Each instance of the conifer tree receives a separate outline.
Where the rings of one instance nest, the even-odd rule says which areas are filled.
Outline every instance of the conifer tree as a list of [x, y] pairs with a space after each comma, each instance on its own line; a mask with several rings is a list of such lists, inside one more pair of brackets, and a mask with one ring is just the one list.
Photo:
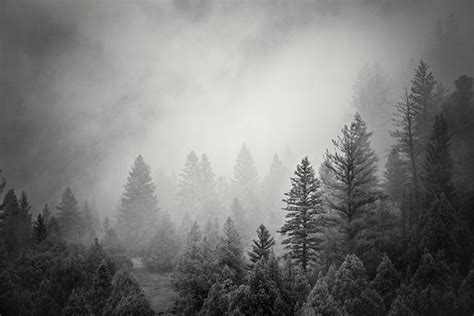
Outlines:
[[332, 295], [327, 283], [326, 278], [321, 276], [318, 279], [315, 285], [311, 291], [308, 297], [307, 301], [303, 307], [303, 315], [332, 315], [336, 316], [339, 315], [343, 315], [341, 308]]
[[52, 215], [47, 202], [45, 204], [41, 212], [43, 219], [44, 222], [46, 226], [47, 226]]
[[200, 183], [200, 175], [199, 160], [193, 150], [188, 155], [185, 162], [184, 166], [179, 176], [178, 183], [178, 195], [179, 205], [183, 213], [188, 212], [188, 213], [195, 214], [200, 207], [199, 203], [200, 197], [199, 187]]
[[401, 159], [399, 148], [395, 145], [391, 150], [388, 157], [385, 167], [384, 178], [385, 176], [386, 181], [384, 185], [386, 193], [388, 194], [391, 200], [399, 206], [403, 203], [405, 186], [406, 182], [407, 174], [404, 161]]
[[62, 237], [68, 241], [78, 241], [83, 231], [83, 224], [81, 216], [79, 209], [78, 202], [72, 191], [70, 187], [67, 187], [62, 195], [61, 201], [56, 207], [58, 211], [57, 215], [57, 219]]
[[241, 242], [241, 238], [237, 230], [235, 229], [233, 220], [229, 217], [228, 217], [224, 225], [223, 230], [223, 234], [221, 238], [218, 252], [218, 256], [219, 266], [225, 268], [230, 274], [229, 278], [235, 283], [239, 283], [243, 281], [245, 270], [244, 258], [243, 253], [243, 248]]
[[246, 211], [241, 204], [238, 198], [234, 198], [232, 202], [231, 209], [231, 218], [233, 219], [236, 228], [239, 233], [244, 234], [248, 231]]
[[254, 264], [263, 258], [264, 259], [268, 259], [271, 249], [275, 244], [275, 241], [273, 237], [271, 237], [270, 233], [262, 223], [257, 230], [257, 240], [253, 239], [252, 251], [248, 253], [251, 262]]
[[453, 178], [453, 162], [450, 153], [450, 135], [449, 135], [447, 123], [443, 115], [436, 116], [434, 125], [426, 147], [426, 161], [424, 166], [425, 174], [422, 178], [427, 194], [427, 200], [431, 201], [435, 198], [444, 195], [452, 202], [454, 198], [454, 190], [452, 176]]
[[428, 64], [421, 59], [416, 69], [414, 77], [411, 82], [412, 84], [410, 98], [415, 104], [419, 108], [423, 111], [429, 111], [431, 106], [433, 106], [433, 95], [436, 84], [433, 74], [430, 72]]
[[335, 276], [333, 292], [333, 296], [344, 311], [350, 315], [382, 315], [385, 309], [383, 300], [377, 292], [369, 287], [368, 279], [362, 262], [355, 254], [349, 254], [339, 268]]
[[211, 197], [215, 194], [215, 175], [212, 169], [211, 164], [207, 155], [206, 154], [202, 154], [198, 164], [199, 176], [199, 182], [200, 198], [203, 202]]
[[385, 254], [382, 260], [377, 269], [377, 273], [372, 283], [373, 288], [380, 294], [384, 301], [385, 307], [388, 311], [397, 294], [396, 291], [399, 288], [401, 279], [399, 274], [393, 265], [389, 257]]
[[2, 205], [5, 215], [4, 240], [7, 253], [11, 256], [19, 247], [18, 229], [19, 217], [19, 207], [18, 200], [15, 193], [14, 189], [9, 189], [5, 195]]
[[283, 201], [288, 205], [283, 209], [287, 211], [285, 224], [280, 228], [280, 233], [288, 237], [281, 242], [289, 252], [290, 257], [303, 267], [305, 271], [308, 265], [312, 263], [316, 258], [317, 253], [320, 249], [322, 241], [321, 237], [323, 220], [322, 221], [323, 210], [321, 206], [321, 195], [320, 182], [315, 176], [314, 170], [306, 156], [297, 167], [295, 173], [295, 177], [291, 178], [292, 189], [287, 193], [285, 193], [286, 197]]
[[407, 170], [410, 175], [410, 183], [412, 187], [413, 195], [413, 201], [410, 205], [410, 209], [414, 209], [410, 217], [414, 220], [412, 222], [417, 222], [419, 215], [420, 189], [419, 186], [419, 168], [422, 150], [422, 140], [417, 126], [418, 124], [417, 118], [421, 110], [418, 105], [413, 102], [409, 97], [408, 93], [405, 89], [405, 96], [403, 100], [396, 105], [393, 120], [396, 129], [390, 134], [397, 139], [397, 140], [400, 151], [403, 155], [402, 159], [407, 160]]
[[234, 169], [234, 175], [233, 179], [234, 191], [235, 196], [239, 198], [240, 202], [244, 205], [245, 208], [255, 210], [258, 208], [258, 203], [256, 194], [257, 186], [259, 181], [256, 167], [252, 156], [246, 144], [243, 144], [235, 162]]
[[31, 205], [27, 196], [24, 190], [21, 195], [19, 200], [18, 227], [18, 241], [21, 248], [29, 244], [31, 237], [32, 222], [31, 217], [32, 217], [31, 210]]
[[123, 240], [127, 250], [138, 250], [145, 246], [153, 234], [153, 230], [156, 226], [158, 218], [159, 211], [157, 198], [155, 194], [155, 188], [150, 173], [150, 167], [144, 162], [143, 158], [140, 154], [136, 159], [129, 174], [125, 188], [118, 211], [116, 228], [118, 236]]
[[37, 218], [33, 225], [32, 240], [34, 244], [39, 244], [45, 240], [46, 240], [48, 233], [46, 225], [44, 220], [42, 214], [38, 214]]
[[95, 231], [94, 227], [95, 225], [93, 216], [92, 211], [87, 200], [84, 203], [83, 208], [81, 214], [83, 225], [83, 233], [82, 231], [83, 236], [82, 236], [85, 241], [89, 244], [94, 240]]
[[332, 141], [335, 147], [335, 152], [330, 154], [327, 150], [326, 156], [325, 167], [331, 171], [334, 177], [329, 182], [325, 184], [328, 189], [327, 198], [327, 204], [335, 213], [335, 219], [339, 229], [342, 233], [344, 237], [343, 245], [348, 253], [354, 252], [358, 247], [357, 241], [359, 234], [364, 228], [364, 218], [375, 209], [376, 203], [380, 196], [378, 188], [378, 180], [376, 175], [377, 165], [377, 158], [374, 151], [370, 148], [370, 140], [371, 133], [367, 133], [367, 128], [365, 123], [357, 113], [349, 126], [345, 125], [337, 139]]
[[57, 241], [62, 238], [62, 236], [59, 224], [56, 216], [51, 216], [48, 222], [47, 227], [48, 234], [47, 238], [48, 240]]
[[263, 185], [263, 205], [266, 212], [266, 221], [270, 228], [277, 226], [284, 220], [284, 214], [281, 210], [282, 206], [282, 202], [280, 198], [285, 192], [288, 178], [290, 174], [289, 170], [285, 167], [277, 154], [275, 154], [273, 158], [268, 176], [264, 178]]

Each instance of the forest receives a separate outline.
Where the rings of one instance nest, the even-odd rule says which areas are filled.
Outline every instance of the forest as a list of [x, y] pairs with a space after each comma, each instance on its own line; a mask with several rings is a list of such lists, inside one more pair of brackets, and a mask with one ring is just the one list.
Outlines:
[[[230, 74], [230, 83], [237, 82], [235, 96], [275, 101], [257, 118], [255, 112], [231, 112], [237, 102], [218, 112], [214, 106], [202, 106], [202, 94], [219, 89], [230, 92], [215, 82], [229, 80], [224, 71], [205, 84], [206, 89], [183, 83], [179, 75], [166, 77], [171, 83], [157, 93], [172, 94], [166, 102], [199, 103], [197, 108], [159, 108], [164, 118], [156, 121], [146, 102], [137, 110], [127, 102], [148, 100], [127, 95], [119, 98], [118, 116], [109, 107], [92, 103], [93, 112], [79, 112], [75, 97], [86, 104], [95, 97], [106, 105], [108, 95], [128, 86], [116, 83], [103, 96], [95, 91], [94, 84], [123, 75], [111, 70], [103, 78], [96, 73], [80, 73], [79, 78], [65, 76], [45, 60], [22, 64], [21, 71], [42, 73], [37, 82], [58, 80], [56, 90], [74, 89], [67, 119], [61, 120], [60, 107], [36, 112], [27, 107], [36, 101], [64, 102], [60, 94], [45, 94], [47, 85], [28, 85], [23, 77], [16, 78], [32, 95], [11, 106], [22, 89], [9, 91], [9, 80], [2, 81], [0, 115], [0, 315], [399, 315], [474, 315], [474, 136], [473, 43], [454, 14], [435, 21], [428, 19], [434, 38], [423, 38], [431, 47], [413, 61], [405, 53], [399, 57], [409, 71], [386, 71], [388, 62], [364, 62], [356, 53], [345, 61], [362, 64], [355, 77], [341, 64], [342, 76], [352, 81], [348, 111], [339, 111], [339, 92], [345, 80], [328, 75], [324, 82], [334, 87], [324, 104], [307, 103], [304, 98], [282, 106], [289, 100], [280, 85], [257, 85], [263, 95], [276, 95], [268, 100], [250, 92], [252, 84], [241, 84], [239, 75]], [[208, 0], [197, 5], [184, 1], [174, 1], [178, 22], [164, 22], [184, 28], [187, 23], [211, 37], [207, 23], [214, 20], [203, 12], [212, 11]], [[291, 12], [298, 19], [306, 16], [304, 10], [322, 11], [333, 19], [338, 8], [326, 3], [319, 6], [289, 5], [275, 0], [276, 28], [291, 29]], [[29, 38], [42, 35], [47, 42], [79, 30], [50, 31], [66, 21], [43, 25], [49, 32], [24, 35], [40, 56], [47, 48]], [[236, 2], [218, 10], [230, 21], [243, 16], [232, 11], [238, 8], [262, 9]], [[136, 73], [125, 65], [143, 62], [148, 67], [151, 60], [125, 54], [120, 62], [127, 75]], [[223, 114], [228, 111], [244, 122], [237, 137], [223, 127], [234, 122]], [[183, 62], [184, 79], [210, 70]], [[293, 148], [270, 152], [268, 147], [287, 135]], [[165, 136], [145, 132], [139, 125], [167, 125]], [[146, 72], [138, 79], [139, 93], [148, 94], [147, 82], [154, 75]], [[245, 47], [270, 57], [271, 52], [245, 38]], [[95, 42], [86, 43], [85, 32], [69, 45], [85, 46], [84, 55]], [[91, 54], [107, 67], [101, 54], [117, 57], [115, 51], [104, 49]], [[283, 30], [262, 32], [270, 48], [277, 47], [271, 36]], [[196, 134], [199, 142], [182, 143], [183, 134]], [[106, 18], [127, 20], [118, 9]], [[21, 61], [37, 58], [20, 54], [8, 60]], [[276, 69], [287, 60], [275, 58], [270, 65]], [[222, 120], [221, 125], [209, 126], [210, 116]], [[303, 90], [308, 88], [300, 77], [294, 84]], [[5, 41], [10, 45], [24, 45], [22, 39]], [[139, 146], [126, 137], [145, 139]], [[387, 1], [381, 11], [396, 10]], [[166, 72], [165, 61], [159, 59], [160, 71]], [[18, 12], [12, 9], [7, 17], [12, 20]], [[150, 26], [132, 19], [143, 30]], [[111, 140], [122, 140], [126, 151]], [[299, 67], [296, 61], [282, 72]], [[219, 53], [210, 56], [219, 65]], [[361, 0], [362, 11], [371, 6]], [[174, 146], [163, 146], [161, 137]], [[186, 42], [172, 41], [172, 48]], [[283, 80], [291, 93], [294, 86]], [[118, 162], [127, 159], [128, 169]], [[208, 141], [203, 135], [218, 135]], [[48, 15], [32, 16], [39, 21]], [[258, 77], [259, 69], [249, 73]], [[126, 44], [117, 46], [127, 52]], [[174, 170], [175, 159], [181, 167]], [[333, 120], [326, 112], [336, 113]], [[212, 132], [200, 134], [199, 129]]]

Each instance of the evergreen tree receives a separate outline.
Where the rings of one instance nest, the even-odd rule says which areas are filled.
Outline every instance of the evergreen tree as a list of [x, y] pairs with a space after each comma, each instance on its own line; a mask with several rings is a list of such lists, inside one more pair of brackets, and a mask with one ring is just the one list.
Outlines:
[[83, 230], [82, 235], [83, 233], [83, 239], [87, 244], [91, 244], [93, 241], [95, 237], [95, 231], [94, 227], [95, 227], [94, 219], [91, 208], [90, 208], [89, 204], [86, 199], [83, 207], [81, 215], [82, 215]]
[[281, 197], [285, 192], [288, 178], [290, 175], [289, 169], [285, 167], [277, 154], [275, 154], [273, 158], [269, 173], [263, 182], [263, 206], [266, 211], [266, 221], [271, 229], [278, 227], [284, 219], [284, 212], [281, 212], [282, 204]]
[[400, 155], [399, 148], [396, 146], [391, 148], [385, 167], [384, 178], [385, 176], [386, 181], [384, 184], [385, 190], [388, 195], [392, 201], [401, 207], [404, 199], [405, 191], [406, 180], [408, 175], [407, 173], [406, 166]]
[[465, 224], [460, 213], [455, 206], [455, 197], [452, 176], [453, 164], [450, 154], [449, 134], [447, 128], [447, 124], [443, 116], [441, 115], [436, 117], [433, 131], [428, 141], [425, 168], [425, 176], [422, 178], [427, 192], [427, 197], [426, 205], [428, 206], [423, 215], [423, 220], [421, 223], [421, 235], [420, 246], [428, 248], [431, 252], [435, 253], [439, 250], [444, 250], [447, 255], [449, 260], [453, 260], [461, 264], [461, 268], [464, 273], [468, 271], [470, 264], [470, 259], [471, 247], [468, 241], [469, 237], [468, 227]]
[[11, 255], [18, 250], [19, 246], [19, 234], [18, 230], [19, 222], [19, 207], [18, 200], [14, 191], [14, 189], [9, 189], [5, 195], [2, 206], [3, 210], [5, 213], [5, 217], [4, 240], [7, 253]]
[[31, 205], [27, 196], [25, 192], [23, 191], [20, 197], [19, 202], [18, 225], [17, 230], [18, 228], [18, 240], [19, 244], [22, 248], [26, 246], [30, 243], [31, 237], [32, 222], [31, 217], [32, 217], [31, 210]]
[[263, 258], [268, 259], [271, 249], [275, 244], [275, 240], [271, 236], [269, 232], [262, 223], [257, 230], [257, 240], [253, 239], [252, 251], [248, 253], [251, 262], [254, 264]]
[[200, 197], [199, 188], [200, 182], [200, 178], [199, 160], [193, 150], [188, 155], [185, 162], [184, 166], [179, 176], [178, 183], [178, 196], [180, 208], [183, 213], [187, 212], [192, 214], [196, 214], [196, 212], [200, 207], [199, 203]]
[[155, 194], [155, 188], [150, 175], [150, 167], [144, 162], [143, 158], [140, 154], [136, 159], [129, 175], [125, 187], [125, 191], [122, 195], [121, 202], [118, 211], [116, 230], [128, 250], [133, 251], [141, 249], [149, 240], [152, 236], [157, 223], [159, 210], [157, 198]]
[[428, 111], [433, 104], [433, 95], [436, 84], [433, 74], [429, 70], [429, 65], [422, 60], [420, 60], [419, 64], [416, 69], [414, 77], [411, 82], [412, 84], [410, 98], [415, 104], [416, 106], [424, 111]]
[[450, 136], [448, 131], [447, 122], [442, 114], [436, 117], [432, 132], [428, 140], [426, 151], [426, 162], [424, 166], [425, 174], [422, 179], [427, 192], [427, 200], [431, 201], [436, 197], [438, 197], [443, 194], [445, 196], [452, 202], [454, 198], [454, 189], [452, 180], [453, 168], [453, 164], [450, 153]]
[[386, 135], [389, 131], [390, 125], [390, 115], [391, 111], [390, 107], [392, 103], [392, 88], [388, 77], [378, 63], [366, 64], [359, 73], [353, 86], [353, 94], [352, 103], [356, 112], [366, 119], [367, 124], [370, 129], [374, 133], [373, 138], [373, 142], [379, 156], [386, 153], [387, 148]]
[[377, 158], [374, 151], [370, 148], [370, 140], [371, 133], [367, 133], [367, 128], [365, 123], [357, 113], [349, 126], [345, 125], [342, 131], [342, 135], [333, 141], [336, 151], [333, 153], [326, 152], [326, 158], [325, 167], [333, 173], [334, 177], [332, 180], [325, 184], [329, 191], [327, 197], [327, 201], [329, 208], [335, 212], [335, 219], [339, 229], [342, 233], [344, 237], [343, 245], [348, 253], [355, 252], [359, 245], [356, 243], [360, 233], [364, 228], [364, 220], [368, 214], [374, 211], [375, 207], [380, 195], [376, 173], [377, 167]]
[[[271, 274], [270, 261], [263, 259], [256, 263], [252, 271], [249, 276], [247, 283], [242, 285], [236, 289], [232, 295], [230, 306], [230, 310], [234, 313], [240, 315], [273, 315], [277, 314], [277, 309], [282, 302], [277, 280], [274, 279], [275, 275]], [[268, 260], [276, 260], [277, 259], [271, 258]]]
[[285, 308], [285, 315], [293, 315], [298, 314], [303, 305], [306, 301], [307, 297], [311, 290], [311, 287], [309, 283], [307, 278], [306, 273], [301, 266], [294, 266], [291, 260], [287, 260], [284, 269], [283, 274], [283, 278], [281, 288], [281, 293]]
[[[256, 194], [258, 182], [259, 182], [257, 171], [253, 158], [247, 146], [243, 144], [235, 162], [234, 169], [234, 176], [233, 180], [234, 188], [234, 194], [244, 206], [246, 209], [252, 209], [254, 212], [259, 208]], [[254, 215], [258, 217], [258, 214], [254, 213]]]
[[244, 261], [243, 248], [241, 244], [241, 239], [239, 234], [237, 230], [235, 229], [233, 221], [229, 216], [224, 225], [223, 230], [223, 234], [221, 238], [219, 247], [218, 252], [218, 258], [219, 266], [225, 269], [230, 274], [229, 277], [233, 282], [237, 284], [243, 281], [245, 272], [245, 266]]
[[179, 242], [174, 225], [167, 214], [161, 218], [162, 220], [152, 239], [149, 242], [144, 250], [142, 257], [145, 267], [152, 271], [164, 272], [168, 272], [172, 270], [175, 258], [179, 250]]
[[46, 226], [47, 226], [52, 216], [51, 212], [49, 208], [48, 203], [45, 203], [45, 204], [41, 212], [43, 219], [44, 222]]
[[410, 224], [418, 221], [419, 213], [420, 192], [419, 183], [419, 172], [420, 158], [422, 151], [422, 142], [420, 134], [418, 130], [418, 126], [417, 118], [421, 110], [418, 105], [413, 102], [409, 97], [407, 91], [405, 91], [405, 96], [403, 100], [396, 105], [393, 120], [396, 129], [390, 134], [396, 138], [400, 151], [403, 155], [403, 159], [407, 162], [407, 169], [410, 175], [410, 183], [412, 188], [409, 192], [413, 191], [413, 202], [409, 205], [411, 210], [414, 212], [410, 212]]
[[39, 244], [45, 240], [47, 239], [48, 233], [45, 221], [44, 220], [42, 214], [38, 214], [37, 218], [33, 225], [32, 240], [34, 244]]
[[212, 169], [211, 164], [206, 154], [202, 154], [198, 164], [199, 176], [198, 191], [199, 189], [199, 200], [201, 208], [200, 212], [202, 217], [203, 218], [211, 218], [216, 216], [217, 206], [216, 184], [215, 177], [214, 173]]
[[243, 207], [240, 202], [238, 198], [234, 198], [232, 202], [231, 209], [231, 217], [235, 223], [236, 228], [239, 233], [244, 234], [247, 232], [248, 228], [248, 223], [245, 209]]
[[303, 307], [303, 315], [311, 316], [315, 315], [334, 316], [341, 315], [343, 314], [341, 308], [332, 295], [327, 283], [325, 277], [320, 277], [311, 291], [308, 297], [307, 301]]
[[315, 176], [314, 170], [306, 156], [297, 167], [295, 173], [295, 177], [291, 178], [292, 189], [286, 194], [287, 198], [283, 201], [288, 205], [283, 209], [288, 212], [286, 216], [287, 220], [280, 230], [282, 234], [288, 236], [282, 243], [289, 252], [290, 257], [303, 267], [305, 271], [308, 265], [315, 261], [317, 252], [321, 248], [322, 219], [323, 211], [321, 205], [321, 195], [320, 182]]
[[400, 285], [400, 276], [398, 272], [393, 265], [389, 257], [385, 254], [382, 260], [377, 269], [377, 273], [372, 283], [373, 288], [380, 294], [384, 301], [385, 307], [388, 311], [397, 294], [396, 291]]
[[110, 264], [106, 260], [102, 260], [100, 264], [97, 268], [94, 276], [92, 282], [92, 287], [90, 295], [90, 304], [92, 312], [96, 315], [101, 315], [104, 308], [107, 303], [107, 301], [111, 294], [113, 289], [112, 284], [112, 278], [114, 272]]
[[48, 234], [47, 239], [53, 241], [57, 241], [62, 238], [62, 237], [59, 224], [57, 219], [56, 216], [52, 216], [48, 222], [47, 227]]
[[345, 313], [352, 315], [382, 315], [384, 312], [384, 304], [383, 300], [378, 293], [369, 287], [369, 285], [365, 269], [362, 262], [355, 254], [349, 254], [339, 268], [335, 276], [333, 292], [334, 297]]
[[177, 312], [184, 315], [193, 315], [198, 313], [201, 309], [212, 285], [215, 281], [215, 276], [204, 272], [212, 270], [205, 266], [206, 263], [201, 246], [202, 236], [198, 224], [194, 222], [187, 237], [184, 249], [182, 253], [179, 257], [173, 275], [173, 285], [178, 296], [176, 302]]
[[83, 231], [83, 225], [81, 215], [79, 212], [78, 202], [71, 189], [68, 187], [64, 192], [61, 199], [60, 203], [56, 207], [58, 211], [57, 215], [57, 219], [62, 237], [68, 241], [78, 241]]

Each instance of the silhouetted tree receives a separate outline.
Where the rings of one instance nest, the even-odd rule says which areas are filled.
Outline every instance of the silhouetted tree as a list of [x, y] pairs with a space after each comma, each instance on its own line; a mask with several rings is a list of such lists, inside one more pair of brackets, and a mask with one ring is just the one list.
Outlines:
[[192, 150], [188, 155], [185, 162], [184, 166], [179, 176], [178, 183], [178, 194], [179, 206], [182, 212], [185, 213], [187, 212], [192, 214], [196, 214], [196, 212], [200, 207], [199, 203], [200, 197], [200, 178], [199, 162], [198, 158]]

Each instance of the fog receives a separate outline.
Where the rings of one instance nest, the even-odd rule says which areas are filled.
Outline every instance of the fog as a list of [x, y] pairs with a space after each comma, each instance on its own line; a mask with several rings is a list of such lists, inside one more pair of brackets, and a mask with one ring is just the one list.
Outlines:
[[[354, 110], [351, 105], [353, 81], [364, 64], [378, 62], [391, 79], [394, 103], [412, 76], [414, 67], [421, 58], [429, 60], [436, 21], [454, 14], [467, 34], [473, 29], [468, 17], [473, 8], [472, 2], [399, 1], [256, 1], [4, 1], [0, 3], [1, 37], [0, 165], [9, 186], [29, 192], [36, 212], [45, 201], [54, 205], [64, 187], [71, 186], [78, 197], [93, 200], [104, 215], [114, 211], [132, 162], [141, 153], [154, 172], [160, 169], [166, 174], [178, 174], [189, 151], [208, 154], [216, 174], [231, 178], [235, 157], [244, 141], [248, 146], [256, 162], [261, 179], [268, 171], [273, 154], [278, 153], [286, 165], [293, 170], [298, 159], [307, 154], [316, 166], [344, 123], [349, 120]], [[440, 72], [434, 62], [432, 71], [450, 87], [453, 78]], [[459, 70], [472, 74], [472, 63]]]

